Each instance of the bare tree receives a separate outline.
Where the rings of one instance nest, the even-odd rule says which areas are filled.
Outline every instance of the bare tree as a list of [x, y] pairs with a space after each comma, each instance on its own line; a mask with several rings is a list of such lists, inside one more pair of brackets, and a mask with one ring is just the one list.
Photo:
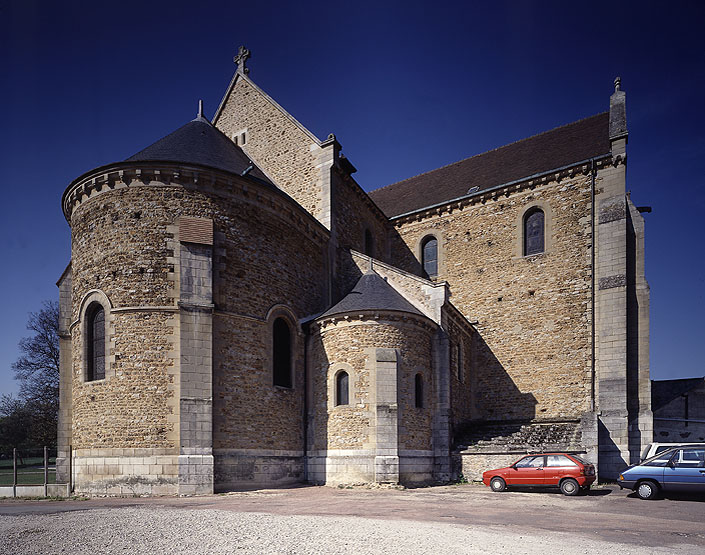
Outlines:
[[45, 301], [41, 310], [29, 314], [27, 328], [33, 334], [20, 340], [19, 347], [22, 354], [12, 366], [16, 379], [20, 381], [19, 400], [23, 407], [25, 415], [31, 415], [27, 423], [29, 440], [38, 445], [54, 445], [56, 440], [59, 400], [59, 339], [58, 332], [59, 310], [58, 303], [54, 301]]
[[[22, 449], [30, 443], [28, 440], [29, 432], [29, 423], [32, 417], [26, 408], [24, 403], [11, 395], [4, 394], [0, 396], [0, 455], [7, 457], [11, 456], [13, 448], [17, 448]], [[22, 465], [22, 451], [19, 451], [20, 462]]]

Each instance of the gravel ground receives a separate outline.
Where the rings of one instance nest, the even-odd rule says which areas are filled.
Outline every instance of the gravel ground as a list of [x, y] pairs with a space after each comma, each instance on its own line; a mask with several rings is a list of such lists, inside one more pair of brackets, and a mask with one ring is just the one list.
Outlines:
[[63, 553], [77, 554], [118, 553], [143, 554], [220, 553], [269, 554], [377, 554], [499, 553], [552, 554], [594, 554], [701, 553], [700, 548], [681, 544], [676, 548], [655, 548], [646, 550], [642, 547], [576, 538], [566, 533], [552, 533], [542, 536], [522, 534], [504, 527], [474, 527], [437, 523], [371, 519], [354, 517], [298, 516], [244, 513], [206, 509], [152, 508], [120, 508], [85, 510], [40, 515], [0, 516], [0, 553], [13, 555]]

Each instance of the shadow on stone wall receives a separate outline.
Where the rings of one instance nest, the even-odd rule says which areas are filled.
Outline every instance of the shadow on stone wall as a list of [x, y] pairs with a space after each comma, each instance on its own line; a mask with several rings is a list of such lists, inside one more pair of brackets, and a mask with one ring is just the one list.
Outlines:
[[598, 455], [598, 470], [600, 479], [616, 480], [620, 471], [627, 467], [628, 463], [625, 461], [619, 448], [611, 438], [611, 434], [603, 422], [598, 419], [598, 442], [599, 446]]
[[[306, 395], [305, 434], [305, 481], [312, 484], [319, 485], [325, 484], [327, 471], [326, 458], [327, 447], [328, 427], [328, 392], [327, 383], [330, 361], [323, 345], [321, 336], [317, 333], [311, 334], [310, 329], [307, 325], [304, 331], [306, 335]], [[322, 397], [316, 396], [317, 391]]]
[[474, 379], [472, 383], [475, 389], [474, 397], [476, 408], [475, 412], [482, 420], [493, 421], [531, 420], [535, 418], [537, 401], [534, 395], [530, 393], [523, 393], [518, 387], [508, 372], [494, 354], [479, 332], [474, 335], [473, 348], [474, 354], [473, 367]]

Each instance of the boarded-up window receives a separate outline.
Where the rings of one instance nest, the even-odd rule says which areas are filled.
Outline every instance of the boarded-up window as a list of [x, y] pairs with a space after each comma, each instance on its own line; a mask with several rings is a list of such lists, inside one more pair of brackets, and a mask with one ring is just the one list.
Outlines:
[[528, 211], [524, 219], [524, 255], [527, 256], [544, 252], [544, 212], [537, 208]]
[[100, 380], [105, 378], [105, 315], [103, 307], [97, 303], [92, 303], [86, 312], [87, 317], [86, 328], [86, 381]]
[[423, 240], [422, 245], [422, 264], [425, 274], [430, 277], [436, 276], [438, 272], [438, 243], [436, 237], [430, 236]]
[[292, 388], [291, 355], [291, 333], [290, 328], [287, 322], [284, 318], [278, 318], [274, 321], [273, 328], [273, 381], [274, 385], [288, 388]]
[[348, 372], [342, 371], [337, 374], [336, 379], [336, 405], [349, 405], [349, 377]]

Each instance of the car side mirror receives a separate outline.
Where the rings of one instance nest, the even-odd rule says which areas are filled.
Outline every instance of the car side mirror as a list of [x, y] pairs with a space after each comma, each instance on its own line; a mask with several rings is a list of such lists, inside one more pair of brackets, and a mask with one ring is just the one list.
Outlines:
[[675, 463], [672, 459], [668, 461], [667, 466], [673, 468], [675, 467]]

